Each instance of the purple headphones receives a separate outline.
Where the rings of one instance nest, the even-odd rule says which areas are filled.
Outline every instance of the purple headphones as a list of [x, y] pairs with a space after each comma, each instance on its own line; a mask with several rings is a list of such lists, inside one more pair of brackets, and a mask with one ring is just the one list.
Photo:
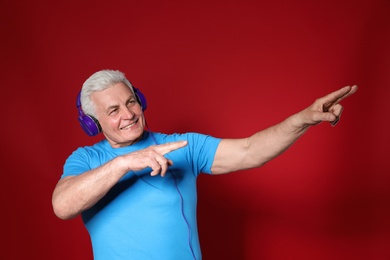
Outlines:
[[[78, 120], [84, 132], [90, 136], [94, 136], [101, 132], [101, 127], [97, 119], [90, 115], [85, 114], [83, 110], [82, 109], [80, 95], [81, 95], [81, 91], [80, 91], [77, 97], [76, 104], [78, 111]], [[133, 88], [137, 102], [141, 105], [142, 111], [145, 111], [147, 107], [147, 104], [145, 96], [136, 88], [134, 86]]]

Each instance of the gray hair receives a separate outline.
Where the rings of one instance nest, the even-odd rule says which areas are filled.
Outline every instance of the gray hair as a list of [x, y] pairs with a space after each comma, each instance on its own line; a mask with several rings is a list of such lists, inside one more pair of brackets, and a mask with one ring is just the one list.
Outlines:
[[84, 83], [82, 87], [80, 98], [82, 109], [86, 115], [90, 115], [96, 118], [95, 107], [91, 99], [91, 95], [95, 92], [102, 91], [118, 83], [122, 83], [129, 87], [134, 95], [134, 91], [132, 86], [123, 73], [117, 70], [102, 70], [95, 73], [88, 78]]

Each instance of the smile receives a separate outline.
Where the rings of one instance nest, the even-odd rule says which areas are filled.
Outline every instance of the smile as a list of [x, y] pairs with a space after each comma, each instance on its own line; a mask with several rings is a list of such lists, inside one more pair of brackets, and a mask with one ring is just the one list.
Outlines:
[[138, 120], [133, 123], [124, 127], [120, 128], [122, 130], [127, 130], [131, 128], [133, 126], [138, 122]]

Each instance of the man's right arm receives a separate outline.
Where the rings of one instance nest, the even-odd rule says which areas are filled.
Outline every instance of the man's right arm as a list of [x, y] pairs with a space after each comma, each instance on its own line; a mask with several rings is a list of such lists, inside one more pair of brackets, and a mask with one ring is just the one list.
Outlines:
[[187, 145], [187, 141], [180, 141], [160, 145], [152, 146], [142, 150], [114, 158], [114, 159], [99, 167], [76, 176], [71, 176], [65, 177], [58, 182], [53, 192], [52, 201], [54, 213], [61, 219], [70, 219], [96, 204], [129, 170], [138, 171], [148, 167], [152, 169], [151, 176], [159, 175], [164, 176], [168, 168], [173, 163], [164, 157], [165, 153], [178, 149]]

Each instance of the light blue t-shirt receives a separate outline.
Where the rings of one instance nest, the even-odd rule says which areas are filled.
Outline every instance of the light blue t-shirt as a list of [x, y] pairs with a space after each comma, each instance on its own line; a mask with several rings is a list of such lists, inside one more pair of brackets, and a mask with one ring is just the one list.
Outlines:
[[196, 190], [196, 179], [200, 172], [211, 173], [211, 168], [220, 139], [205, 135], [193, 133], [168, 135], [164, 134], [145, 132], [141, 140], [131, 146], [120, 148], [112, 148], [106, 140], [101, 141], [94, 145], [77, 149], [66, 161], [62, 177], [73, 175], [77, 175], [100, 166], [118, 156], [145, 148], [152, 145], [183, 140], [188, 140], [188, 145], [164, 155], [174, 163], [170, 168], [165, 177], [157, 176], [150, 176], [151, 168], [136, 172], [130, 171], [95, 205], [82, 213], [82, 219], [90, 235], [93, 249], [94, 259], [99, 260], [129, 259], [142, 260], [150, 259], [171, 260], [201, 259], [201, 253], [198, 236], [196, 214], [197, 195]]

